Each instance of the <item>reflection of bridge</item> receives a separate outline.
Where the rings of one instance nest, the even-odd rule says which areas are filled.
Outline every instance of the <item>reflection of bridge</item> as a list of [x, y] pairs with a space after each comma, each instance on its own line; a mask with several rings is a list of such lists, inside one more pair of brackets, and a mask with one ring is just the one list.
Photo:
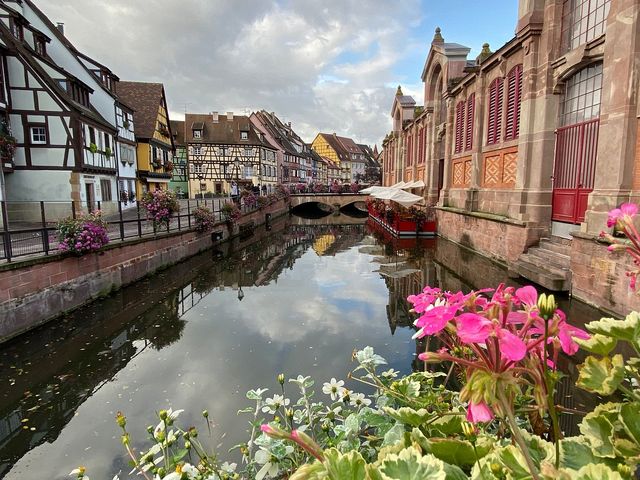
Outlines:
[[317, 203], [327, 205], [331, 207], [335, 210], [339, 210], [349, 205], [354, 204], [362, 203], [361, 207], [364, 209], [364, 203], [368, 195], [364, 194], [336, 194], [323, 193], [319, 194], [292, 194], [290, 200], [292, 209], [307, 203]]

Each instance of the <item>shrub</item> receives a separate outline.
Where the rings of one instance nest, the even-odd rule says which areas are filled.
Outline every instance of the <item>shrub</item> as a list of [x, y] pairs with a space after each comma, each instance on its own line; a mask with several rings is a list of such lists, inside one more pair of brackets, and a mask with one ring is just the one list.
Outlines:
[[271, 195], [275, 195], [273, 194], [269, 194], [266, 196], [261, 196], [257, 198], [257, 203], [259, 208], [262, 208], [269, 205], [270, 204], [272, 199]]
[[171, 216], [175, 213], [179, 212], [180, 208], [178, 201], [174, 192], [167, 190], [156, 190], [152, 192], [150, 191], [144, 193], [140, 201], [141, 205], [146, 211], [147, 219], [153, 222], [154, 228], [167, 227], [169, 223]]
[[242, 197], [243, 199], [244, 205], [246, 205], [249, 209], [253, 209], [257, 206], [258, 200], [256, 196], [253, 192], [247, 192], [247, 194]]
[[106, 222], [102, 219], [100, 210], [90, 214], [79, 216], [75, 219], [71, 217], [63, 219], [57, 224], [56, 233], [59, 242], [58, 249], [64, 252], [68, 252], [77, 255], [98, 251], [109, 242]]
[[359, 184], [354, 182], [349, 186], [349, 189], [351, 193], [356, 193], [360, 191], [361, 187]]
[[195, 222], [195, 230], [200, 233], [208, 232], [213, 229], [215, 222], [215, 218], [213, 213], [208, 207], [198, 206], [193, 210], [193, 214]]
[[284, 185], [280, 184], [277, 184], [275, 190], [275, 194], [276, 194], [278, 198], [289, 198], [291, 194], [290, 189]]

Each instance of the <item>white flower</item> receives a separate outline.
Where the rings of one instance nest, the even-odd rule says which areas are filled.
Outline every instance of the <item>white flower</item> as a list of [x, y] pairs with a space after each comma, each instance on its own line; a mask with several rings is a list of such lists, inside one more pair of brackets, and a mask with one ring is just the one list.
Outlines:
[[345, 389], [343, 386], [345, 381], [341, 380], [337, 382], [335, 378], [332, 378], [330, 382], [324, 382], [322, 389], [323, 393], [330, 395], [332, 400], [334, 401], [341, 397]]
[[278, 409], [283, 406], [285, 407], [290, 404], [290, 400], [284, 397], [283, 395], [275, 394], [272, 398], [268, 398], [265, 400], [265, 404], [262, 408], [262, 412], [268, 413], [275, 414]]
[[350, 404], [355, 407], [368, 406], [371, 404], [371, 400], [365, 397], [366, 396], [362, 393], [352, 393], [350, 396]]
[[185, 463], [182, 467], [182, 472], [186, 474], [188, 479], [196, 479], [200, 473], [198, 469], [194, 466], [188, 463]]
[[235, 472], [237, 468], [237, 464], [235, 463], [224, 462], [221, 466], [220, 469], [227, 473], [233, 473]]
[[389, 378], [396, 378], [399, 374], [400, 373], [392, 368], [391, 368], [385, 371], [380, 374], [382, 377]]
[[278, 474], [279, 468], [277, 464], [270, 461], [272, 457], [271, 453], [264, 449], [260, 448], [256, 453], [254, 458], [257, 463], [264, 466], [257, 472], [256, 476], [256, 480], [262, 480], [265, 476], [274, 477]]
[[69, 473], [69, 476], [77, 476], [78, 479], [87, 480], [89, 480], [89, 477], [85, 475], [85, 471], [86, 471], [85, 467], [80, 466]]

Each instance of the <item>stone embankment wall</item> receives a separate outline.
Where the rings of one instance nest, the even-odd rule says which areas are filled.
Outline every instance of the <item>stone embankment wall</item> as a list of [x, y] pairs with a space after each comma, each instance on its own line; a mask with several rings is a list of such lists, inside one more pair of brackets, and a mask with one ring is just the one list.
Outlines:
[[[211, 247], [214, 243], [210, 234], [199, 234], [193, 231], [162, 234], [151, 238], [135, 239], [108, 245], [103, 251], [79, 257], [56, 255], [31, 259], [0, 265], [0, 343], [53, 319], [63, 313], [74, 309], [157, 271], [181, 261]], [[274, 218], [287, 212], [289, 207], [285, 201], [281, 200], [272, 205], [243, 216], [237, 224], [241, 226], [247, 224], [259, 225], [264, 223], [267, 213]], [[213, 230], [223, 232], [223, 242], [236, 235], [239, 230], [238, 225], [230, 231], [225, 224], [221, 222]]]
[[521, 253], [537, 242], [543, 232], [539, 229], [528, 226], [525, 222], [519, 222], [494, 215], [471, 212], [449, 208], [439, 208], [437, 212], [438, 224], [438, 235], [461, 245], [468, 247], [502, 263], [515, 261]]
[[630, 289], [627, 273], [637, 268], [633, 263], [629, 255], [621, 252], [612, 253], [607, 250], [607, 244], [599, 241], [597, 236], [575, 232], [571, 245], [571, 267], [572, 275], [571, 292], [573, 296], [585, 302], [611, 312], [618, 317], [623, 316], [634, 310], [640, 312], [640, 296]]

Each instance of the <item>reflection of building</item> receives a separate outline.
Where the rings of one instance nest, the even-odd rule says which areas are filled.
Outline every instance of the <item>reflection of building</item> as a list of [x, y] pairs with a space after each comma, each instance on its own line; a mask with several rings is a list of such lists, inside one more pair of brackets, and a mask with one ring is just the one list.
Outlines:
[[176, 150], [174, 156], [172, 174], [171, 180], [169, 184], [169, 189], [175, 192], [180, 196], [189, 197], [189, 189], [187, 173], [187, 159], [185, 139], [185, 121], [175, 121], [171, 120], [170, 124]]

